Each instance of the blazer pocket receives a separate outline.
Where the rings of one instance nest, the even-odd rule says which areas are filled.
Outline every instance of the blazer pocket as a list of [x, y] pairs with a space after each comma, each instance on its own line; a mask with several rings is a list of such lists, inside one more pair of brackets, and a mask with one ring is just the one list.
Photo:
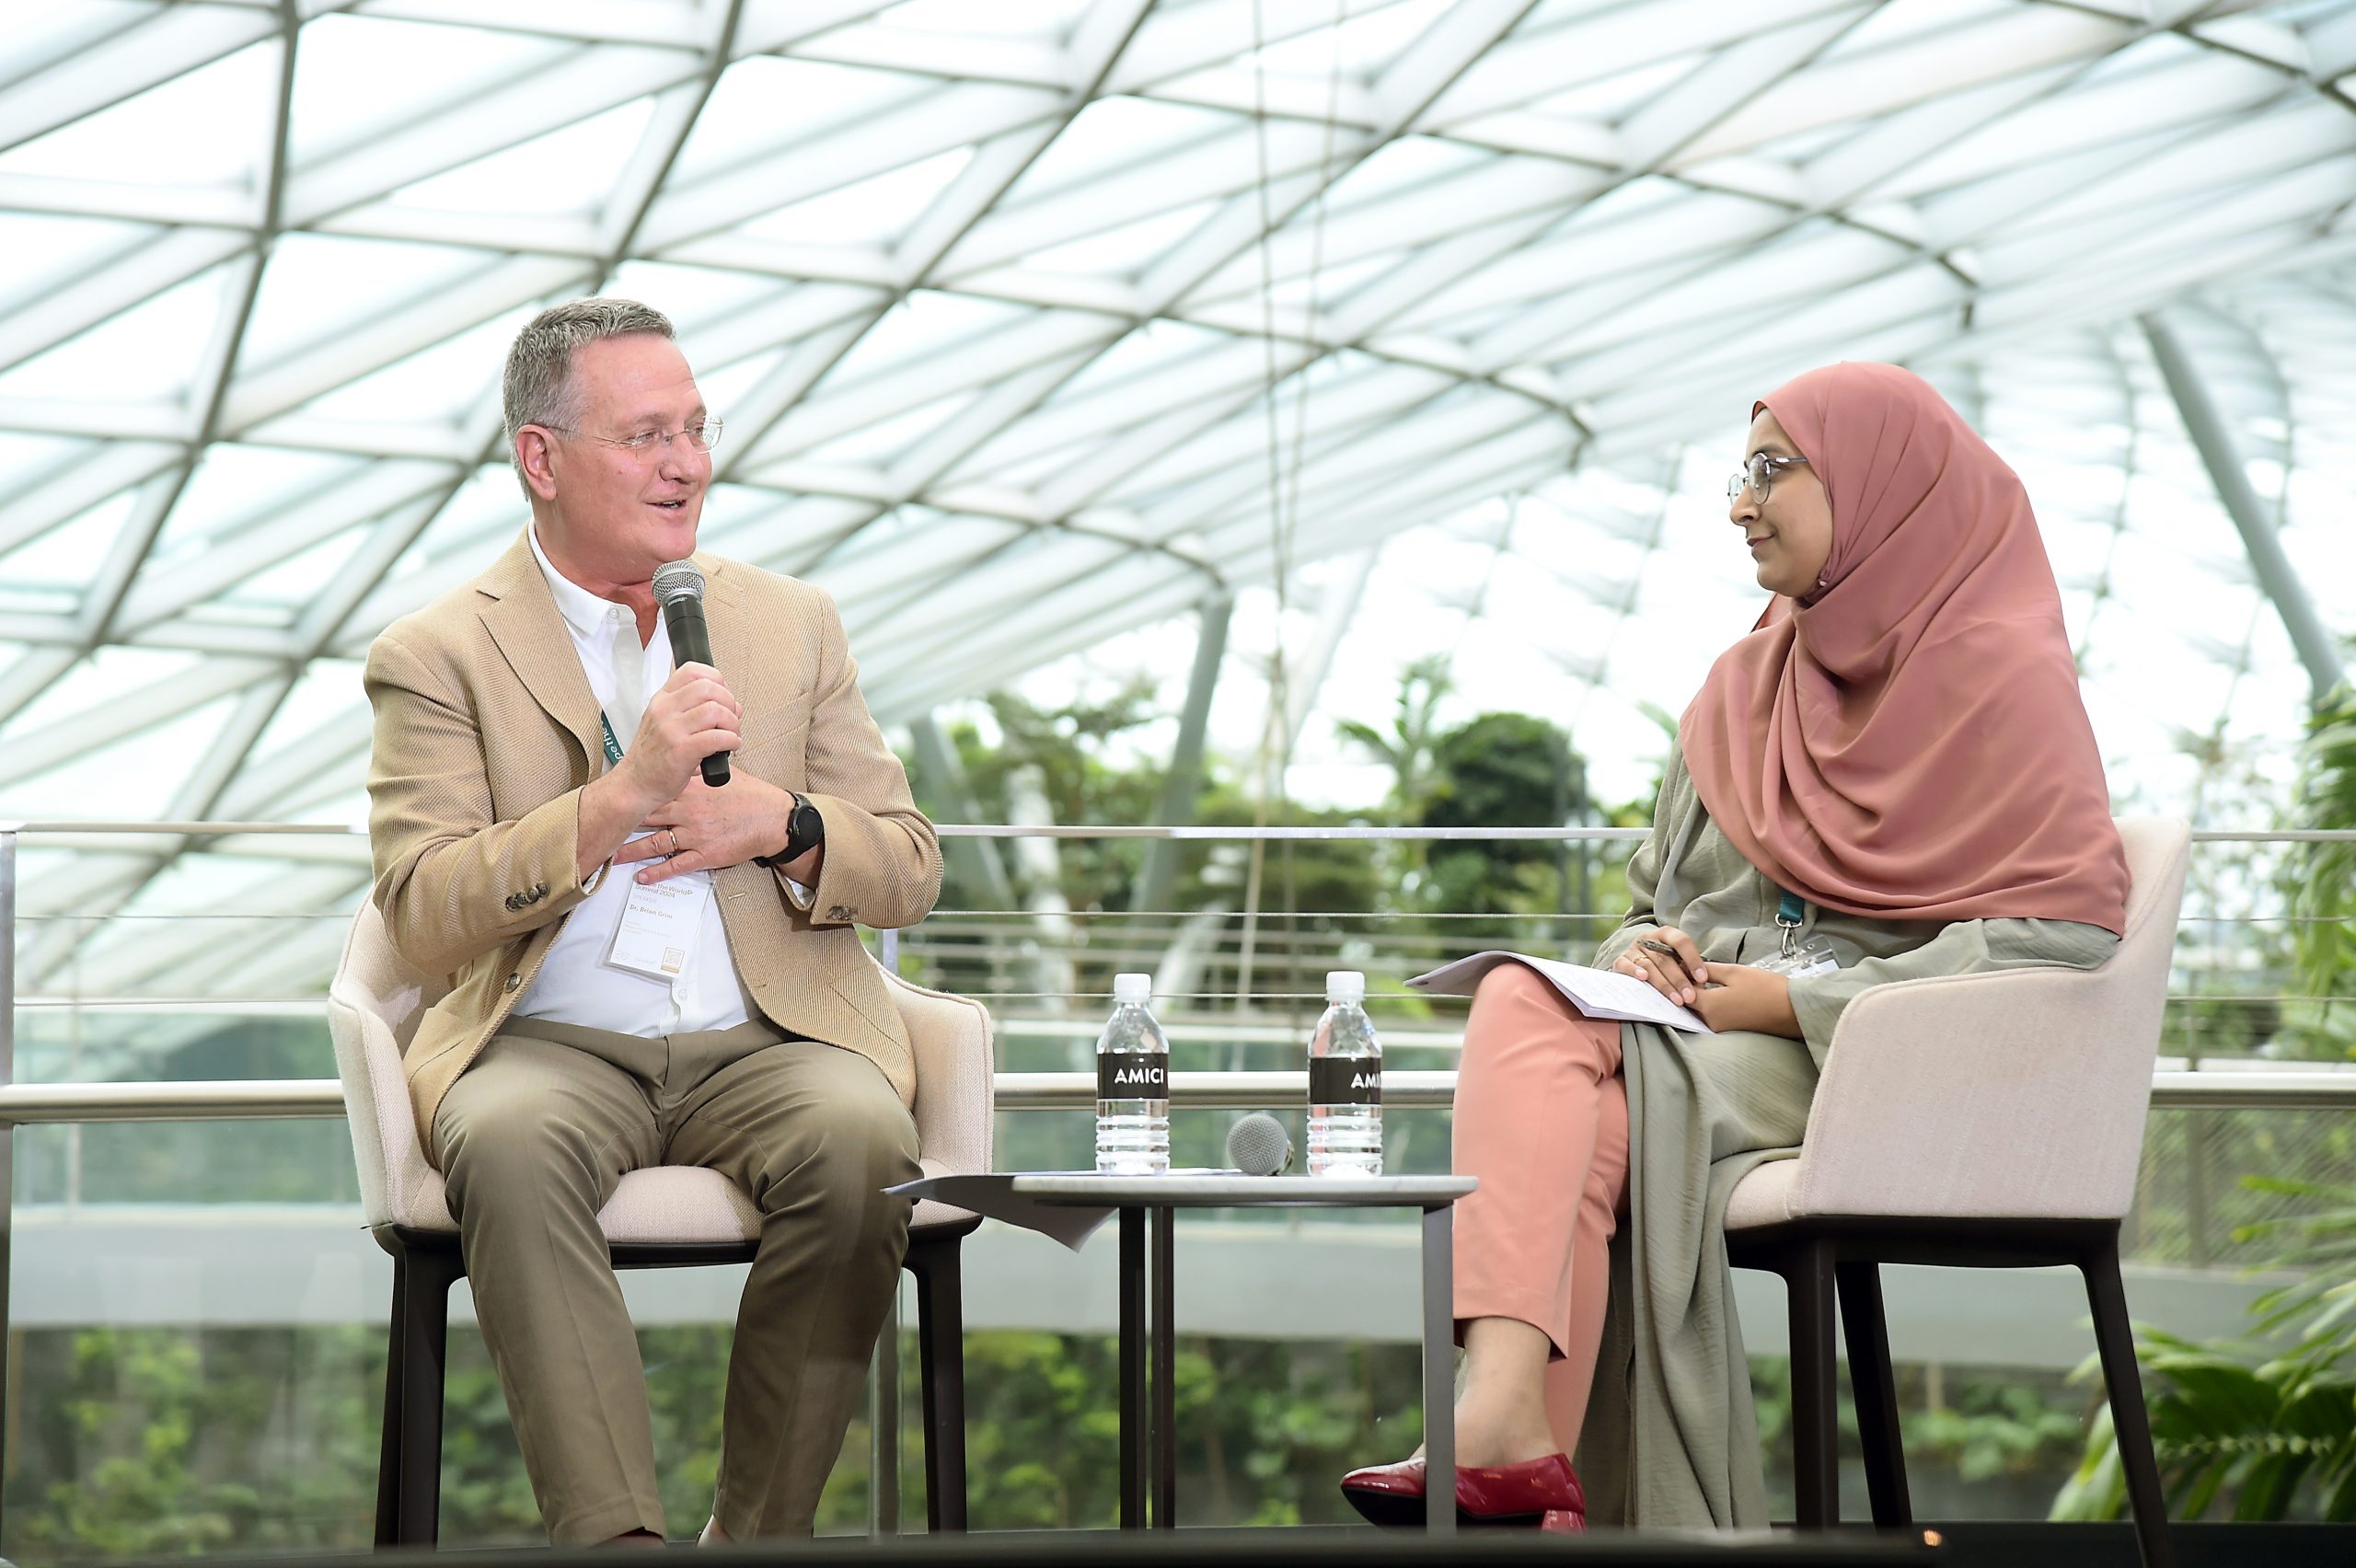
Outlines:
[[[850, 1007], [885, 1039], [896, 1041], [905, 1039], [905, 1026], [896, 1009], [892, 1004], [880, 977], [860, 976], [858, 980], [830, 979], [829, 986], [839, 998]], [[870, 982], [861, 986], [860, 979]]]
[[743, 734], [744, 746], [748, 749], [790, 742], [793, 737], [808, 729], [813, 719], [813, 703], [805, 694], [766, 709], [756, 715], [748, 717]]

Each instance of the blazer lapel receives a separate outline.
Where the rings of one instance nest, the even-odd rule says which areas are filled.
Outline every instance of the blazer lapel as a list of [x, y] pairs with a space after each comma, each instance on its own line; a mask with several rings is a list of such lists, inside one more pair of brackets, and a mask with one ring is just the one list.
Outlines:
[[578, 655], [527, 540], [520, 538], [475, 584], [487, 600], [479, 609], [483, 622], [520, 682], [541, 707], [577, 739], [592, 762], [593, 774], [603, 771], [603, 750], [597, 701], [590, 689]]
[[754, 651], [752, 632], [744, 611], [743, 586], [733, 562], [700, 552], [693, 559], [706, 577], [706, 617], [715, 666], [748, 717], [766, 710], [767, 672]]

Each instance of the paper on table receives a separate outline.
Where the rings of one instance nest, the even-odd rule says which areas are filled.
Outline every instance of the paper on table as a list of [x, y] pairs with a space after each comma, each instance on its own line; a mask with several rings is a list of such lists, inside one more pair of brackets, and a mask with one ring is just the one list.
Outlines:
[[[888, 1193], [918, 1199], [929, 1198], [1047, 1236], [1075, 1251], [1114, 1212], [1115, 1205], [1098, 1205], [1062, 1199], [1051, 1202], [1014, 1191], [1012, 1183], [1020, 1176], [1097, 1176], [1098, 1171], [993, 1172], [922, 1178], [885, 1189]], [[1170, 1170], [1167, 1175], [1239, 1175], [1239, 1171], [1217, 1169]]]
[[1608, 971], [1502, 951], [1490, 951], [1467, 957], [1406, 981], [1408, 987], [1440, 995], [1472, 995], [1481, 978], [1493, 967], [1510, 961], [1526, 964], [1549, 981], [1572, 1005], [1588, 1017], [1655, 1023], [1690, 1032], [1707, 1034], [1715, 1032], [1690, 1009], [1671, 1003], [1647, 982]]
[[917, 1199], [929, 1198], [1045, 1235], [1075, 1251], [1111, 1216], [1113, 1208], [1049, 1204], [1012, 1192], [1009, 1173], [983, 1173], [925, 1178], [885, 1189], [887, 1193]]

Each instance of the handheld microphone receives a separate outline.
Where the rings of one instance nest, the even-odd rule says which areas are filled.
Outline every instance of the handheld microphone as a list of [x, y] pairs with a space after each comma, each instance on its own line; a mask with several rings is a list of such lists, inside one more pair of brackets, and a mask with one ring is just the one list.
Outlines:
[[[691, 560], [682, 559], [661, 564], [653, 574], [651, 585], [663, 613], [676, 665], [691, 662], [712, 665], [713, 660], [703, 605], [706, 580]], [[705, 756], [700, 765], [705, 784], [716, 788], [728, 784], [731, 775], [729, 755], [723, 752]]]
[[1244, 1175], [1273, 1176], [1283, 1173], [1291, 1164], [1294, 1151], [1288, 1131], [1278, 1119], [1265, 1113], [1252, 1113], [1234, 1122], [1226, 1137], [1225, 1149], [1228, 1163]]

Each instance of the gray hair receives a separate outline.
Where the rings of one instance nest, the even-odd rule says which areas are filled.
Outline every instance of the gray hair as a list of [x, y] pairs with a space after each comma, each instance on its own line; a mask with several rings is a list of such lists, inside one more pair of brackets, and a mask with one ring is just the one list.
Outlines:
[[640, 302], [614, 297], [585, 297], [545, 309], [517, 333], [507, 358], [502, 381], [502, 403], [509, 457], [528, 501], [532, 493], [523, 476], [514, 437], [527, 423], [572, 430], [583, 415], [583, 396], [573, 368], [576, 351], [593, 342], [645, 333], [675, 340], [674, 325], [664, 314]]

